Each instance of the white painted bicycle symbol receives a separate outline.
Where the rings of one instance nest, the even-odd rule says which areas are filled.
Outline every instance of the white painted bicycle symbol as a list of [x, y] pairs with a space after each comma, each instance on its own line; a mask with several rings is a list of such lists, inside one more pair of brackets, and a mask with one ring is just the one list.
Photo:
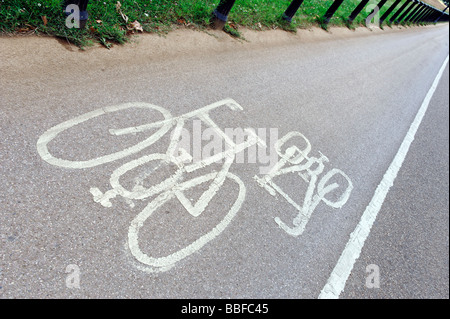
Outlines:
[[[150, 147], [172, 130], [170, 140], [166, 153], [152, 153], [126, 163], [114, 170], [110, 178], [111, 189], [105, 192], [95, 187], [90, 188], [94, 201], [106, 207], [112, 207], [111, 199], [120, 196], [128, 200], [151, 200], [144, 209], [132, 220], [128, 230], [128, 247], [135, 258], [144, 265], [144, 270], [156, 272], [168, 270], [181, 260], [196, 252], [222, 233], [239, 211], [245, 199], [246, 187], [239, 177], [230, 172], [230, 168], [234, 162], [237, 154], [257, 144], [265, 146], [265, 142], [250, 130], [247, 131], [247, 140], [236, 144], [211, 118], [209, 113], [221, 107], [227, 107], [233, 111], [244, 110], [239, 104], [231, 99], [226, 99], [174, 118], [167, 109], [147, 103], [130, 103], [98, 109], [57, 125], [48, 130], [38, 139], [37, 148], [39, 155], [49, 164], [65, 168], [78, 169], [91, 168], [118, 160], [139, 152]], [[279, 219], [275, 220], [281, 228], [291, 235], [296, 236], [300, 235], [313, 211], [321, 201], [334, 208], [342, 207], [346, 202], [353, 187], [349, 178], [342, 172], [336, 169], [330, 170], [319, 182], [318, 177], [323, 172], [326, 157], [315, 158], [307, 156], [312, 147], [306, 137], [297, 132], [291, 132], [276, 143], [276, 150], [281, 159], [266, 176], [254, 178], [272, 195], [280, 194], [299, 212], [293, 223], [295, 227], [290, 227]], [[226, 180], [232, 181], [238, 190], [237, 197], [224, 217], [214, 228], [191, 243], [175, 252], [163, 257], [152, 257], [142, 251], [139, 241], [139, 233], [145, 222], [149, 218], [164, 205], [175, 198], [182, 204], [188, 213], [195, 217], [199, 216], [214, 199]], [[134, 108], [155, 111], [162, 115], [164, 119], [152, 123], [126, 128], [108, 130], [112, 136], [117, 136], [152, 131], [151, 135], [135, 145], [113, 153], [82, 161], [59, 158], [51, 154], [48, 144], [64, 131], [100, 116]], [[182, 132], [186, 122], [194, 119], [198, 119], [222, 138], [227, 146], [224, 150], [194, 163], [188, 151], [178, 147]], [[121, 185], [120, 178], [126, 173], [150, 162], [158, 164], [155, 169], [174, 164], [176, 168], [175, 174], [149, 187], [144, 187], [141, 183], [130, 190]], [[310, 184], [302, 206], [295, 203], [273, 180], [287, 173], [296, 173]], [[342, 195], [336, 202], [326, 198], [327, 194], [339, 187], [336, 183], [325, 185], [335, 175], [342, 175], [348, 184]], [[291, 145], [284, 154], [280, 148], [293, 136], [301, 136], [307, 142], [307, 147], [303, 150]], [[187, 173], [191, 173], [218, 162], [223, 163], [220, 170], [185, 180]], [[208, 187], [194, 204], [185, 194], [186, 191], [204, 183], [209, 183]], [[314, 164], [319, 166], [312, 170]]]
[[[275, 147], [276, 151], [281, 158], [276, 165], [272, 168], [270, 172], [262, 177], [255, 176], [254, 178], [260, 186], [261, 186], [273, 196], [280, 195], [298, 212], [297, 216], [294, 218], [292, 227], [285, 223], [277, 216], [274, 221], [288, 234], [296, 237], [302, 234], [313, 212], [321, 201], [329, 206], [335, 208], [341, 208], [347, 201], [353, 188], [353, 184], [347, 175], [338, 169], [333, 169], [329, 171], [319, 180], [319, 176], [323, 173], [325, 167], [324, 163], [330, 161], [321, 153], [319, 158], [309, 156], [311, 149], [311, 145], [308, 139], [302, 134], [298, 132], [290, 132], [276, 142]], [[275, 179], [287, 174], [296, 174], [306, 182], [308, 183], [307, 189], [302, 206], [296, 202], [281, 188], [275, 183]], [[327, 184], [334, 176], [340, 176], [346, 184], [345, 188], [337, 199], [328, 199], [327, 195], [335, 192], [340, 186], [337, 182]], [[283, 153], [281, 147], [294, 138], [300, 138], [305, 146], [303, 150], [294, 145], [289, 147]]]

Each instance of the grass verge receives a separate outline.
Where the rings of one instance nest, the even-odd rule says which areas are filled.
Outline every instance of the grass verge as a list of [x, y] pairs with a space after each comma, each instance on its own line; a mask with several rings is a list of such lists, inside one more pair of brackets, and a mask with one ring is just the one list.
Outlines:
[[[119, 7], [116, 0], [90, 0], [88, 8], [90, 18], [85, 29], [70, 29], [66, 27], [65, 22], [66, 17], [63, 13], [62, 0], [0, 0], [0, 33], [7, 34], [46, 34], [62, 38], [81, 47], [88, 46], [95, 42], [101, 43], [108, 48], [114, 44], [122, 44], [129, 40], [132, 35], [139, 32], [149, 32], [163, 34], [180, 27], [188, 27], [198, 29], [205, 29], [210, 25], [212, 12], [217, 6], [220, 0], [121, 0]], [[240, 37], [239, 27], [245, 27], [257, 30], [275, 29], [279, 28], [288, 31], [294, 31], [298, 28], [307, 28], [313, 26], [323, 26], [321, 18], [334, 0], [305, 0], [290, 25], [280, 18], [292, 0], [237, 0], [229, 16], [229, 20], [225, 31], [234, 36]], [[360, 0], [345, 0], [329, 23], [330, 26], [345, 26], [345, 20], [357, 5]], [[371, 0], [354, 22], [354, 25], [363, 25], [365, 18], [379, 1]], [[380, 11], [381, 16], [395, 0], [389, 0]]]

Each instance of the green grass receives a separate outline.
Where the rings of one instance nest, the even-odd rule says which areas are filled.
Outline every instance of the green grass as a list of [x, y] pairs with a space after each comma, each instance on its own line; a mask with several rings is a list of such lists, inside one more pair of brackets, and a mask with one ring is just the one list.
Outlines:
[[[210, 24], [211, 14], [220, 0], [121, 0], [121, 12], [128, 17], [128, 24], [116, 8], [117, 1], [105, 0], [90, 0], [88, 8], [90, 16], [86, 29], [68, 29], [65, 25], [65, 17], [63, 13], [62, 0], [0, 0], [0, 33], [6, 34], [17, 33], [25, 33], [46, 34], [63, 38], [81, 47], [97, 42], [109, 47], [116, 43], [122, 44], [129, 40], [136, 30], [130, 30], [130, 23], [135, 21], [139, 22], [145, 32], [151, 32], [164, 34], [178, 27], [190, 27], [198, 29], [206, 29]], [[259, 30], [280, 28], [289, 31], [321, 25], [321, 18], [334, 0], [305, 0], [290, 25], [280, 18], [282, 14], [290, 4], [291, 0], [237, 0], [229, 16], [229, 20], [225, 31], [235, 36], [240, 37], [239, 27], [245, 27]], [[345, 20], [361, 0], [345, 0], [329, 23], [332, 26], [345, 26]], [[380, 0], [371, 0], [354, 22], [354, 25], [363, 25], [364, 19], [369, 13], [369, 7], [377, 4]], [[389, 0], [381, 10], [380, 14], [384, 13], [395, 0]]]

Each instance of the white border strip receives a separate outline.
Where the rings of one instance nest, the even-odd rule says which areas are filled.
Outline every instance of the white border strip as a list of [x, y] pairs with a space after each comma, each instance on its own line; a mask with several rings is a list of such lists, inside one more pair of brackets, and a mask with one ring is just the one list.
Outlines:
[[447, 57], [438, 73], [404, 139], [395, 157], [377, 188], [371, 201], [364, 212], [359, 223], [350, 236], [350, 238], [339, 259], [328, 280], [318, 297], [320, 299], [338, 299], [340, 294], [344, 290], [346, 282], [353, 268], [354, 264], [359, 257], [362, 249], [367, 238], [389, 190], [393, 183], [401, 167], [420, 124], [426, 112], [432, 97], [436, 89], [449, 60], [449, 55]]

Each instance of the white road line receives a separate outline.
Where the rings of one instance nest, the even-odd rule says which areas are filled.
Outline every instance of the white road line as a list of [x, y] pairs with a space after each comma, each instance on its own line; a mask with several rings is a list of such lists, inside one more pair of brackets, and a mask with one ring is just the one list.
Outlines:
[[350, 238], [328, 280], [318, 297], [320, 299], [337, 299], [345, 287], [346, 282], [353, 268], [354, 264], [359, 257], [362, 249], [367, 238], [390, 188], [393, 184], [398, 172], [400, 169], [411, 145], [420, 124], [426, 112], [432, 97], [436, 89], [449, 60], [449, 56], [447, 56], [424, 100], [412, 124], [395, 157], [377, 188], [371, 201], [364, 212], [359, 223], [350, 236]]

